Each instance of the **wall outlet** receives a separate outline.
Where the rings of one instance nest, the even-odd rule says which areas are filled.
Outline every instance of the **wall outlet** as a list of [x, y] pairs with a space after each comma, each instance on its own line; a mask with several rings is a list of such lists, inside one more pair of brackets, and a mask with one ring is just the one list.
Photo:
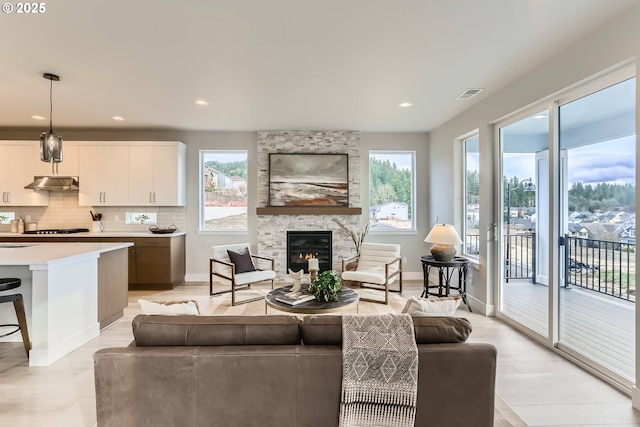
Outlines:
[[176, 220], [176, 217], [174, 213], [173, 215], [172, 213], [171, 218], [170, 220], [172, 224], [174, 224]]
[[403, 264], [407, 263], [407, 257], [402, 257], [402, 260]]
[[437, 215], [439, 214], [435, 214], [434, 217], [434, 223], [438, 223], [439, 216]]
[[115, 215], [114, 216], [114, 221], [117, 222], [119, 221], [119, 215], [117, 214]]

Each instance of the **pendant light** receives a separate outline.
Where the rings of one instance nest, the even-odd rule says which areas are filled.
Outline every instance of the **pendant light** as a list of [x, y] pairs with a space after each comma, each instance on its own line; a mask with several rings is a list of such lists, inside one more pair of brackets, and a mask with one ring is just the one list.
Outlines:
[[52, 103], [52, 87], [53, 81], [58, 81], [60, 80], [59, 76], [49, 73], [43, 74], [43, 78], [50, 80], [50, 128], [48, 132], [43, 132], [40, 136], [40, 155], [41, 161], [51, 163], [52, 173], [57, 174], [57, 163], [62, 162], [62, 137], [53, 132], [52, 125], [52, 112], [53, 108]]

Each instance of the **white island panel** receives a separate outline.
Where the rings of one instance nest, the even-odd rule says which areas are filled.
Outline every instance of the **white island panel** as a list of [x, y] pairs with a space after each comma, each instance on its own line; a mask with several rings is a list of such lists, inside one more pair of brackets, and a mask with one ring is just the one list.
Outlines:
[[[22, 286], [6, 293], [22, 293], [25, 301], [25, 308], [29, 333], [32, 344], [29, 360], [29, 366], [42, 366], [50, 364], [99, 335], [100, 329], [98, 318], [98, 260], [101, 253], [130, 247], [131, 243], [44, 243], [22, 248], [9, 248], [0, 246], [0, 277], [19, 277], [22, 281]], [[16, 323], [15, 313], [12, 304], [1, 304], [0, 309], [0, 323]], [[0, 341], [21, 341], [21, 335], [18, 333], [5, 338]]]

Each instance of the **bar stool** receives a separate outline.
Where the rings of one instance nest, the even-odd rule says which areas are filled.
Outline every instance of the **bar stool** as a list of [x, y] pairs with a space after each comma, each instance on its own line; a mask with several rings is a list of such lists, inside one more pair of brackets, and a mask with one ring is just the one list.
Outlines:
[[[29, 350], [31, 349], [31, 345], [28, 333], [23, 298], [20, 293], [16, 294], [0, 295], [0, 303], [13, 302], [18, 322], [18, 324], [0, 324], [0, 327], [15, 327], [16, 329], [0, 336], [3, 337], [11, 335], [19, 331], [21, 331], [23, 342], [27, 357], [29, 357]], [[21, 286], [21, 279], [17, 278], [0, 278], [0, 292], [17, 288]]]

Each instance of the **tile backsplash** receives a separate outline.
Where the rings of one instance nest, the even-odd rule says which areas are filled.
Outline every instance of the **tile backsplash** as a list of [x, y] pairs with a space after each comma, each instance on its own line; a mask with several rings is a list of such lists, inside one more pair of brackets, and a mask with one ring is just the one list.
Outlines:
[[[38, 222], [38, 229], [55, 228], [91, 228], [92, 221], [90, 211], [102, 214], [102, 220], [104, 231], [119, 232], [131, 232], [148, 231], [149, 224], [126, 224], [126, 212], [136, 211], [157, 213], [157, 225], [164, 229], [173, 223], [179, 230], [186, 230], [186, 207], [104, 207], [78, 206], [78, 192], [50, 192], [49, 205], [45, 207], [4, 207], [3, 211], [15, 212], [15, 218], [23, 217], [23, 221]], [[10, 232], [10, 224], [0, 224], [0, 232]]]

